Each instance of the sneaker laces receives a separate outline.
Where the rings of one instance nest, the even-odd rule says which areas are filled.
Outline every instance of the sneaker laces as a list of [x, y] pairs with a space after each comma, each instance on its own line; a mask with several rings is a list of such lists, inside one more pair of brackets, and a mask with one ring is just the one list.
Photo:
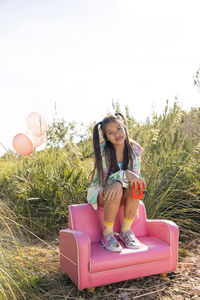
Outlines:
[[130, 244], [135, 243], [136, 243], [136, 238], [134, 234], [135, 233], [130, 232], [132, 231], [128, 231], [124, 233], [123, 236], [126, 241], [126, 243]]
[[108, 245], [110, 246], [111, 245], [115, 245], [113, 246], [118, 247], [119, 246], [117, 241], [115, 237], [113, 236], [115, 235], [111, 235], [108, 241]]
[[114, 236], [115, 233], [113, 234], [106, 236], [110, 238], [107, 239], [107, 243], [109, 247], [110, 246], [112, 245], [116, 247], [119, 247], [119, 243], [118, 242]]

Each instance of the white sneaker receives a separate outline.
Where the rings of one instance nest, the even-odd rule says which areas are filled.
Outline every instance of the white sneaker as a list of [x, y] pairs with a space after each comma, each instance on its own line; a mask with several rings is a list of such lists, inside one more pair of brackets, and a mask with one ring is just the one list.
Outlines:
[[119, 235], [119, 238], [122, 240], [126, 247], [126, 248], [131, 249], [139, 249], [141, 247], [140, 243], [131, 230], [129, 230], [125, 232], [121, 232]]
[[121, 252], [123, 249], [119, 242], [116, 239], [113, 234], [112, 232], [111, 234], [103, 236], [102, 240], [101, 240], [103, 247], [107, 250], [115, 252]]

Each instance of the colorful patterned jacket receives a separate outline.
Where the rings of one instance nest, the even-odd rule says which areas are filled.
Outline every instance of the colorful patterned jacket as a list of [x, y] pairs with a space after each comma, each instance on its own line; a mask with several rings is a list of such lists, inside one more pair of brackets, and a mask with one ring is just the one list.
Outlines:
[[[97, 209], [97, 200], [98, 194], [102, 187], [103, 186], [98, 183], [98, 178], [97, 173], [96, 173], [93, 179], [93, 181], [88, 190], [87, 195], [87, 201], [92, 205], [94, 209]], [[133, 167], [132, 171], [137, 175], [140, 177], [140, 166], [142, 149], [138, 143], [132, 142], [132, 144], [133, 150], [135, 154], [135, 158], [133, 163]], [[104, 148], [105, 150], [105, 145], [103, 142], [100, 147], [101, 149], [102, 160], [103, 170], [103, 175], [104, 179], [106, 178], [108, 173], [108, 169], [106, 164], [105, 153]], [[114, 182], [118, 179], [123, 180], [125, 171], [120, 169], [120, 170], [115, 173], [111, 174], [109, 177], [109, 181]], [[127, 188], [129, 187], [129, 183], [128, 183], [123, 186], [123, 187]], [[120, 164], [118, 164], [119, 166], [120, 168]]]

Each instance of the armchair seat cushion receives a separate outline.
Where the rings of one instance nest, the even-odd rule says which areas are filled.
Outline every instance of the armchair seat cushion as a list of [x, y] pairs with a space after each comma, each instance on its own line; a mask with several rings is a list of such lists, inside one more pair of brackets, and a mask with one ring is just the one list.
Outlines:
[[169, 260], [170, 256], [170, 246], [166, 243], [154, 237], [138, 237], [138, 239], [141, 243], [141, 248], [136, 250], [128, 249], [125, 248], [122, 242], [120, 243], [124, 249], [120, 252], [111, 252], [105, 249], [101, 246], [99, 242], [91, 244], [91, 249], [90, 272], [92, 273], [103, 272], [105, 271], [118, 269], [132, 266], [142, 264], [161, 261], [165, 260]]

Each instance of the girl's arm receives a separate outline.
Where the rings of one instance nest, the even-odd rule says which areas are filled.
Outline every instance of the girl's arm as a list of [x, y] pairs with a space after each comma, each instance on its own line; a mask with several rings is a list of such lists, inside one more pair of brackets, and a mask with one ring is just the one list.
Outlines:
[[121, 182], [123, 188], [128, 188], [129, 186], [129, 182], [126, 177], [125, 172], [127, 171], [123, 170], [120, 170], [110, 176], [109, 179], [109, 181], [113, 183], [117, 181], [117, 180]]
[[130, 181], [133, 181], [133, 179], [139, 179], [141, 176], [140, 172], [141, 158], [142, 149], [139, 145], [133, 144], [133, 151], [134, 151], [136, 155], [135, 159], [133, 163], [133, 169], [131, 170], [122, 170], [118, 171], [110, 176], [109, 179], [111, 182], [115, 182], [117, 180], [121, 181], [124, 188], [128, 188], [129, 186]]

